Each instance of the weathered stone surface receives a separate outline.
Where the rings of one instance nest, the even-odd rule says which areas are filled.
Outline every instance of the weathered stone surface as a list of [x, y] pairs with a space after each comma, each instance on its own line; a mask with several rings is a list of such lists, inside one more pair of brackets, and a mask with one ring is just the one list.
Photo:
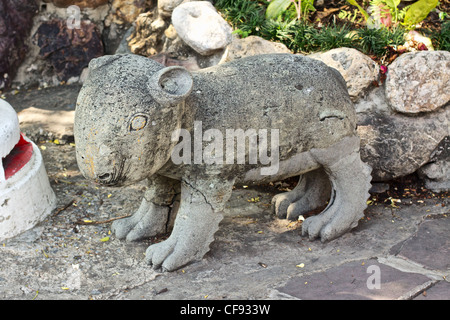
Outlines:
[[420, 294], [413, 299], [415, 300], [446, 300], [446, 301], [450, 300], [450, 283], [444, 280], [439, 282], [430, 288]]
[[44, 2], [51, 3], [53, 3], [55, 6], [60, 7], [66, 8], [72, 5], [76, 5], [77, 6], [81, 8], [79, 9], [88, 8], [96, 8], [102, 5], [108, 4], [108, 0], [44, 0]]
[[161, 52], [161, 49], [164, 43], [163, 39], [164, 31], [168, 28], [169, 22], [162, 19], [153, 11], [149, 11], [139, 15], [136, 20], [134, 30], [129, 38], [128, 45], [132, 53], [147, 56], [151, 56]]
[[158, 14], [164, 17], [170, 17], [174, 9], [181, 4], [187, 2], [192, 1], [196, 1], [194, 0], [158, 0]]
[[27, 50], [25, 43], [25, 39], [28, 35], [32, 27], [33, 22], [32, 19], [36, 13], [38, 8], [35, 0], [0, 0], [0, 89], [9, 86], [19, 66], [25, 57]]
[[448, 107], [434, 112], [414, 117], [392, 112], [385, 99], [384, 91], [382, 87], [374, 89], [370, 94], [355, 105], [358, 119], [358, 133], [361, 138], [361, 158], [372, 166], [372, 175], [375, 181], [385, 181], [413, 173], [421, 167], [429, 162], [433, 152], [444, 138], [449, 135], [450, 111]]
[[450, 225], [450, 217], [446, 216], [440, 218], [436, 218], [424, 221], [420, 226], [416, 234], [402, 244], [398, 252], [392, 252], [399, 256], [420, 264], [431, 270], [450, 271], [450, 232], [448, 232]]
[[371, 59], [356, 49], [350, 48], [338, 48], [325, 52], [308, 55], [309, 57], [320, 60], [339, 71], [345, 79], [350, 96], [355, 101], [364, 94], [367, 89], [371, 87], [373, 82], [378, 80], [379, 72], [379, 66]]
[[111, 12], [109, 18], [110, 21], [117, 24], [123, 24], [125, 23], [130, 24], [134, 22], [138, 16], [146, 10], [147, 6], [147, 0], [113, 0], [111, 4]]
[[181, 39], [199, 53], [203, 55], [209, 55], [220, 49], [224, 48], [232, 41], [232, 28], [219, 14], [212, 4], [207, 1], [196, 1], [184, 3], [176, 7], [172, 14], [172, 23]]
[[245, 38], [233, 38], [232, 42], [228, 45], [227, 50], [221, 62], [223, 63], [249, 56], [261, 54], [278, 53], [292, 53], [284, 44], [269, 41], [257, 36], [250, 36]]
[[395, 111], [405, 113], [412, 113], [429, 112], [446, 105], [450, 100], [450, 52], [446, 51], [422, 51], [403, 54], [398, 58], [389, 66], [386, 81], [386, 95], [389, 104]]
[[433, 152], [430, 158], [430, 163], [427, 164], [420, 168], [418, 172], [420, 177], [424, 180], [427, 188], [435, 192], [450, 191], [450, 135], [445, 137], [438, 146]]
[[100, 34], [95, 24], [88, 21], [81, 21], [80, 28], [69, 29], [65, 20], [53, 20], [41, 23], [34, 36], [35, 42], [40, 48], [40, 56], [49, 61], [55, 70], [57, 76], [60, 81], [67, 81], [73, 77], [79, 77], [82, 71], [92, 59], [103, 55], [104, 50]]
[[[174, 270], [190, 262], [202, 259], [212, 241], [221, 221], [225, 205], [231, 195], [234, 184], [262, 183], [304, 174], [295, 190], [273, 197], [273, 209], [280, 218], [298, 219], [301, 214], [324, 204], [323, 191], [333, 189], [336, 199], [322, 214], [304, 220], [301, 232], [312, 240], [319, 237], [324, 241], [336, 238], [355, 227], [363, 215], [370, 186], [370, 167], [362, 162], [359, 155], [360, 143], [356, 133], [356, 115], [343, 78], [337, 71], [316, 60], [293, 54], [270, 54], [248, 57], [191, 73], [180, 67], [165, 67], [154, 61], [138, 55], [105, 56], [91, 61], [89, 76], [80, 92], [77, 102], [74, 130], [79, 169], [87, 177], [107, 186], [121, 186], [139, 182], [149, 177], [149, 188], [140, 207], [132, 217], [114, 223], [113, 228], [118, 238], [132, 241], [165, 232], [168, 218], [174, 214], [170, 208], [180, 193], [179, 207], [172, 234], [166, 241], [150, 246], [146, 253], [146, 262], [159, 269]], [[229, 146], [224, 150], [230, 134], [228, 129], [240, 129], [246, 132], [271, 132], [271, 159], [261, 159], [265, 146], [259, 145], [260, 161], [255, 161], [253, 151]], [[190, 149], [192, 136], [196, 145], [203, 130], [209, 138], [200, 138], [207, 143]], [[269, 139], [263, 136], [258, 141]]]

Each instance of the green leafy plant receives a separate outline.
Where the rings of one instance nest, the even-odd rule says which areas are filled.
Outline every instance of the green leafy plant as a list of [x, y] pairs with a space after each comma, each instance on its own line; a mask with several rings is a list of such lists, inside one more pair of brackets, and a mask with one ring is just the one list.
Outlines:
[[420, 22], [425, 19], [428, 15], [438, 4], [438, 0], [419, 0], [411, 5], [405, 14], [404, 21], [403, 23], [406, 27], [411, 28], [416, 24]]
[[316, 51], [327, 51], [335, 48], [348, 47], [354, 47], [356, 36], [346, 24], [339, 26], [335, 24], [333, 24], [326, 26], [322, 27], [320, 30], [316, 30], [312, 36], [312, 40], [316, 46]]
[[366, 20], [368, 26], [378, 28], [383, 25], [387, 27], [394, 27], [401, 23], [409, 29], [412, 29], [418, 23], [425, 19], [428, 15], [438, 4], [438, 0], [420, 0], [402, 9], [397, 8], [402, 0], [371, 0], [370, 5], [368, 10], [370, 14], [366, 11], [354, 0], [347, 0], [348, 3], [357, 7]]
[[384, 25], [385, 27], [397, 26], [400, 20], [402, 20], [405, 14], [406, 8], [401, 10], [397, 8], [400, 3], [400, 0], [371, 0], [369, 8], [371, 15], [372, 24], [379, 27]]
[[450, 20], [442, 23], [440, 32], [434, 32], [430, 30], [429, 29], [426, 33], [429, 38], [430, 37], [436, 50], [441, 50], [450, 51]]
[[348, 21], [352, 23], [360, 23], [364, 20], [363, 19], [360, 15], [358, 10], [356, 9], [355, 9], [352, 11], [341, 10], [338, 14], [338, 17], [339, 19]]
[[306, 19], [310, 12], [316, 11], [313, 4], [314, 0], [274, 0], [269, 3], [266, 12], [266, 19], [276, 19], [292, 5], [293, 2], [297, 14], [297, 18], [299, 21], [302, 17]]
[[364, 53], [370, 55], [374, 55], [378, 57], [382, 57], [389, 52], [389, 47], [397, 46], [403, 44], [405, 40], [405, 30], [400, 27], [391, 29], [385, 28], [376, 29], [374, 28], [362, 28], [357, 30], [356, 32], [358, 39], [358, 43], [356, 48], [360, 50]]
[[217, 0], [215, 3], [215, 7], [220, 11], [235, 30], [241, 37], [245, 37], [251, 34], [257, 35], [261, 26], [265, 20], [265, 13], [266, 7], [263, 2], [248, 0]]
[[348, 3], [352, 5], [356, 6], [367, 22], [369, 19], [369, 14], [355, 1], [357, 0], [347, 0]]

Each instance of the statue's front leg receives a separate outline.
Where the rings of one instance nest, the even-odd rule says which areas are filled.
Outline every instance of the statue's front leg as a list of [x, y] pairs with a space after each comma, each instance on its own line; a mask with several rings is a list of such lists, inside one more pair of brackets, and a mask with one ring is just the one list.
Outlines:
[[233, 185], [231, 181], [215, 181], [212, 183], [198, 183], [183, 181], [181, 188], [181, 200], [179, 209], [171, 236], [163, 242], [151, 245], [147, 250], [146, 255], [146, 262], [157, 268], [161, 267], [165, 270], [172, 271], [191, 262], [201, 260], [205, 254], [209, 251], [209, 245], [214, 239], [214, 235], [218, 228], [219, 224], [223, 217], [222, 213], [225, 202], [229, 199]]
[[170, 214], [176, 214], [170, 210], [175, 198], [180, 191], [180, 182], [172, 179], [161, 176], [154, 176], [149, 179], [149, 185], [139, 208], [131, 217], [113, 221], [112, 228], [117, 238], [129, 241], [134, 241], [143, 239], [163, 233], [167, 232], [168, 223], [170, 218]]

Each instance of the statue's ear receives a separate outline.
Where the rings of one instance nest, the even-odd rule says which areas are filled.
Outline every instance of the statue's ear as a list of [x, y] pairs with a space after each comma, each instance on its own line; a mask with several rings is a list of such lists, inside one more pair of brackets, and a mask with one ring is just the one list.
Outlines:
[[173, 104], [179, 103], [189, 95], [193, 86], [193, 80], [191, 74], [185, 68], [178, 66], [172, 66], [160, 70], [151, 76], [149, 80], [148, 87], [153, 98], [162, 105]]

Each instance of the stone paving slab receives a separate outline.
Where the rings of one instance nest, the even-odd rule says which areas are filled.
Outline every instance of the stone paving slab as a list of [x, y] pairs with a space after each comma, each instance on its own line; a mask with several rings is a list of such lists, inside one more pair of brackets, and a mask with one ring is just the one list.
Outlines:
[[416, 287], [421, 287], [430, 282], [429, 278], [421, 274], [403, 272], [396, 269], [379, 263], [374, 259], [350, 262], [330, 269], [323, 272], [316, 273], [293, 278], [284, 286], [278, 289], [279, 291], [301, 299], [316, 300], [389, 300], [402, 298], [406, 292], [413, 291]]
[[450, 300], [450, 283], [446, 281], [440, 281], [430, 288], [424, 291], [415, 297], [414, 300]]
[[420, 226], [416, 234], [404, 242], [399, 249], [397, 256], [402, 257], [420, 264], [429, 269], [447, 271], [450, 273], [450, 217], [436, 217], [435, 218], [424, 221]]

